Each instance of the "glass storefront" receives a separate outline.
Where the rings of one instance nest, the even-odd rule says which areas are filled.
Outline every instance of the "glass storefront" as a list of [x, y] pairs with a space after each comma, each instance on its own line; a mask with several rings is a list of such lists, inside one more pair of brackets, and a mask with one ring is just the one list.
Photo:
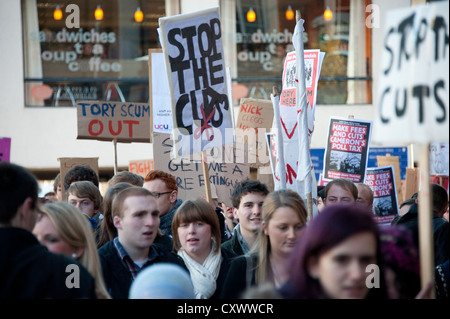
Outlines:
[[[304, 49], [318, 49], [326, 53], [322, 66], [318, 87], [317, 104], [364, 104], [371, 103], [371, 86], [370, 67], [371, 63], [370, 28], [366, 24], [366, 20], [371, 12], [365, 12], [371, 1], [357, 0], [305, 0], [293, 1], [281, 0], [277, 1], [263, 0], [236, 0], [236, 14], [237, 82], [246, 86], [248, 92], [258, 98], [268, 99], [274, 85], [281, 89], [280, 79], [283, 68], [283, 61], [286, 53], [293, 50], [292, 38], [296, 21], [295, 13], [298, 9], [304, 22]], [[253, 11], [255, 18], [254, 22], [248, 19], [248, 12], [252, 16]]]
[[[102, 0], [94, 2], [86, 0], [22, 0], [23, 12], [25, 60], [25, 101], [27, 106], [73, 106], [75, 100], [103, 100], [148, 101], [148, 61], [146, 57], [149, 48], [160, 48], [157, 34], [158, 18], [165, 15], [165, 0], [140, 1], [120, 0]], [[135, 20], [135, 11], [141, 11], [144, 19], [140, 22]], [[79, 17], [79, 25], [73, 25]]]
[[[148, 49], [160, 48], [157, 31], [159, 17], [165, 16], [167, 0], [99, 0], [95, 2], [84, 0], [22, 0], [24, 56], [25, 102], [26, 106], [74, 106], [77, 100], [107, 100], [148, 102]], [[326, 53], [320, 75], [317, 104], [362, 104], [371, 103], [371, 47], [370, 30], [366, 22], [370, 11], [366, 13], [370, 0], [221, 0], [222, 28], [226, 29], [228, 50], [235, 102], [242, 97], [249, 97], [269, 99], [274, 85], [281, 89], [281, 76], [285, 54], [292, 50], [292, 37], [295, 25], [295, 11], [299, 9], [305, 22], [304, 49], [319, 49]], [[143, 20], [139, 22], [138, 18], [141, 11]], [[233, 10], [222, 9], [231, 6]]]

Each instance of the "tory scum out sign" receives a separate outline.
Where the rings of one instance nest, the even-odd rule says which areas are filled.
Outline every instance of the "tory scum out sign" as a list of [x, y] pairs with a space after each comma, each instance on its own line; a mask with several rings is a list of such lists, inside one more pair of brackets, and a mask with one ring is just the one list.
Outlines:
[[151, 108], [149, 104], [129, 102], [105, 101], [79, 101], [77, 105], [78, 139], [92, 139], [110, 141], [115, 139], [119, 142], [150, 142], [150, 124]]
[[445, 142], [449, 140], [449, 7], [448, 0], [425, 5], [394, 10], [387, 13], [385, 21], [381, 51], [381, 67], [379, 71], [378, 101], [374, 126], [374, 142], [411, 143]]

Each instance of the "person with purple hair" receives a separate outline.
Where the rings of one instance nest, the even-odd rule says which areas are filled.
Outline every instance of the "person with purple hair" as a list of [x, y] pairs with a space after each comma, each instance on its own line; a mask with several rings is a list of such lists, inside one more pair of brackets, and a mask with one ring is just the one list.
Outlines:
[[411, 233], [405, 228], [396, 225], [389, 227], [384, 227], [380, 228], [381, 234], [380, 236], [384, 267], [383, 267], [385, 276], [388, 296], [389, 299], [415, 299], [421, 289], [420, 272], [420, 264], [418, 247], [414, 243]]
[[336, 204], [327, 207], [316, 217], [310, 223], [301, 236], [290, 261], [289, 269], [292, 269], [292, 274], [289, 280], [279, 291], [284, 298], [290, 299], [294, 298], [307, 299], [344, 299], [387, 298], [386, 290], [382, 267], [379, 229], [371, 214], [357, 205], [345, 205]]

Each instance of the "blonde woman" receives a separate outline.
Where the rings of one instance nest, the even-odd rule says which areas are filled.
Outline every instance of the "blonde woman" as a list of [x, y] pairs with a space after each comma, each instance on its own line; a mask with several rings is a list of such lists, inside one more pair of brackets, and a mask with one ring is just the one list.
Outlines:
[[260, 286], [268, 284], [273, 287], [278, 288], [285, 284], [289, 278], [289, 273], [288, 262], [303, 230], [306, 224], [307, 218], [307, 211], [304, 203], [299, 194], [294, 191], [287, 189], [283, 189], [268, 194], [264, 201], [262, 208], [262, 228], [258, 233], [255, 245], [248, 255], [241, 256], [232, 262], [228, 275], [225, 282], [222, 297], [225, 298], [240, 298], [245, 291], [256, 285]]
[[95, 280], [96, 294], [99, 299], [109, 299], [111, 298], [105, 287], [102, 275], [100, 262], [94, 237], [87, 215], [83, 214], [78, 208], [66, 202], [56, 202], [43, 205], [40, 208], [41, 213], [33, 229], [33, 233], [43, 245], [47, 247], [51, 252], [63, 254], [73, 258], [83, 265], [90, 273]]

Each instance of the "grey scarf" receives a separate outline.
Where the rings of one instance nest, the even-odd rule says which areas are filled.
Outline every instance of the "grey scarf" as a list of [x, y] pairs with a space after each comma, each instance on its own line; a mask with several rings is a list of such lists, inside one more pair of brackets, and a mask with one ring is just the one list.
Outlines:
[[171, 228], [172, 221], [175, 213], [179, 206], [182, 204], [182, 201], [179, 197], [176, 202], [174, 207], [166, 214], [165, 215], [160, 217], [160, 228], [163, 233], [163, 234], [168, 235], [172, 237]]

